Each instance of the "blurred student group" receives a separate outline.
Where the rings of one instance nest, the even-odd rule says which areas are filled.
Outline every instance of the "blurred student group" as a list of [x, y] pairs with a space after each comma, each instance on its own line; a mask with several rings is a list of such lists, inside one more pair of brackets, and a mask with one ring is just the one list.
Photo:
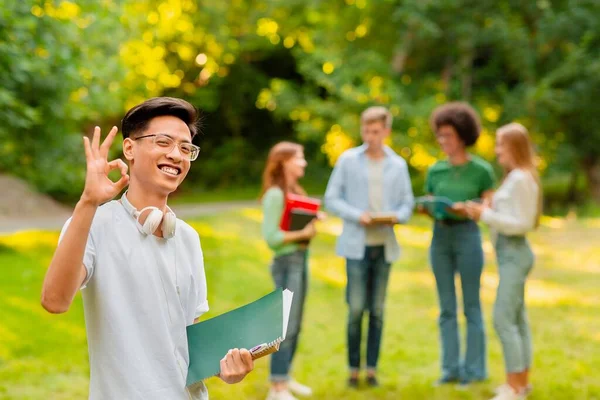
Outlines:
[[[292, 400], [297, 395], [310, 395], [311, 388], [290, 378], [290, 369], [296, 350], [302, 323], [308, 276], [307, 269], [310, 239], [317, 235], [315, 221], [326, 216], [319, 207], [343, 220], [343, 230], [337, 241], [336, 254], [346, 259], [347, 344], [348, 386], [352, 388], [367, 387], [379, 387], [377, 371], [382, 339], [386, 294], [391, 264], [401, 256], [393, 225], [408, 223], [413, 212], [429, 215], [433, 221], [433, 234], [429, 252], [429, 258], [436, 284], [439, 306], [439, 332], [441, 349], [440, 376], [434, 385], [455, 385], [466, 390], [470, 383], [488, 379], [485, 329], [480, 296], [481, 278], [484, 262], [479, 221], [489, 226], [495, 247], [500, 278], [493, 313], [494, 328], [502, 346], [506, 375], [505, 383], [495, 389], [495, 400], [524, 399], [533, 390], [528, 377], [532, 362], [532, 343], [525, 302], [525, 287], [527, 278], [534, 265], [534, 255], [525, 235], [538, 226], [542, 205], [541, 186], [535, 163], [534, 147], [525, 127], [517, 122], [504, 125], [496, 131], [495, 154], [505, 174], [498, 180], [490, 164], [468, 151], [477, 142], [481, 128], [479, 116], [472, 106], [463, 102], [450, 102], [436, 108], [431, 113], [430, 124], [445, 158], [431, 166], [427, 174], [424, 197], [414, 199], [407, 162], [384, 143], [392, 128], [392, 114], [383, 106], [368, 107], [361, 115], [362, 145], [345, 151], [339, 158], [329, 179], [323, 203], [307, 196], [300, 183], [307, 165], [303, 147], [293, 142], [280, 142], [270, 150], [263, 176], [262, 206], [264, 215], [262, 230], [264, 238], [275, 254], [270, 268], [275, 286], [288, 288], [294, 292], [287, 337], [271, 360], [269, 400]], [[461, 281], [463, 308], [467, 323], [466, 349], [462, 352], [457, 315], [457, 291], [454, 277], [458, 274]], [[366, 335], [361, 330], [364, 317], [368, 319]], [[302, 224], [289, 229], [294, 218]]]

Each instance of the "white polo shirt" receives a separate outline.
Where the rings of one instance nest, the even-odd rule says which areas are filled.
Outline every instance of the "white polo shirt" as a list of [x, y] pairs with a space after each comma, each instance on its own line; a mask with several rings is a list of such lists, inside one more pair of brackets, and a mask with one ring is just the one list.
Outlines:
[[[208, 310], [206, 281], [201, 247], [198, 233], [186, 223], [178, 219], [174, 238], [167, 239], [144, 235], [138, 230], [137, 223], [119, 201], [112, 201], [99, 207], [95, 215], [87, 242], [84, 260], [87, 276], [82, 288], [90, 364], [90, 400], [171, 400], [208, 399], [206, 388], [202, 385], [192, 394], [185, 387], [189, 358], [187, 344], [186, 326], [192, 324], [195, 319]], [[61, 233], [61, 238], [70, 222], [69, 218]]]

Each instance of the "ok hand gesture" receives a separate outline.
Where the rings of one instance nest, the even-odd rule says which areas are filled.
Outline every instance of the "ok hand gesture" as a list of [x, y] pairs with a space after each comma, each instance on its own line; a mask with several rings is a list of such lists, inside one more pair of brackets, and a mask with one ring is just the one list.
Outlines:
[[[87, 166], [86, 178], [84, 190], [82, 196], [82, 200], [88, 201], [95, 205], [99, 205], [110, 200], [118, 194], [129, 182], [129, 177], [127, 173], [128, 166], [120, 159], [116, 159], [109, 162], [107, 158], [110, 147], [118, 130], [117, 127], [113, 127], [102, 144], [100, 145], [101, 132], [99, 127], [95, 127], [91, 144], [88, 138], [84, 137], [84, 144]], [[112, 169], [120, 169], [121, 177], [116, 183], [109, 179], [108, 174]]]

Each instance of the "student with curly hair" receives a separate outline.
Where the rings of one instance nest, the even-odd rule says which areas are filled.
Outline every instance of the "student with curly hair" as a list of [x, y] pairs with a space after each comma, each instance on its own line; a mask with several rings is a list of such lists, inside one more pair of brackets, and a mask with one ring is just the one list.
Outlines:
[[[434, 221], [433, 236], [430, 249], [430, 260], [436, 282], [440, 309], [439, 324], [442, 349], [442, 374], [437, 384], [459, 382], [463, 385], [487, 378], [485, 332], [480, 300], [480, 280], [484, 262], [480, 231], [477, 224], [466, 217], [464, 202], [479, 198], [488, 198], [495, 183], [493, 171], [488, 163], [468, 152], [467, 148], [475, 144], [479, 136], [480, 126], [479, 118], [475, 110], [468, 104], [461, 102], [452, 102], [434, 109], [430, 119], [430, 123], [442, 151], [448, 157], [433, 165], [428, 172], [426, 182], [426, 192], [431, 195], [447, 197], [454, 202], [451, 216]], [[457, 305], [455, 279], [457, 272], [460, 276], [463, 298], [463, 311], [467, 320], [466, 351], [462, 362], [457, 315]]]

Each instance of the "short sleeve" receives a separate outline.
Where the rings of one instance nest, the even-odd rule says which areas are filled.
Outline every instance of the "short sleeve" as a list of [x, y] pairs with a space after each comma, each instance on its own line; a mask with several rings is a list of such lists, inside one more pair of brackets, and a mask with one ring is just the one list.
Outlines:
[[481, 195], [485, 192], [494, 188], [496, 184], [496, 180], [495, 175], [493, 169], [488, 163], [484, 164], [484, 174], [482, 175], [481, 190]]
[[[92, 225], [86, 244], [83, 261], [83, 265], [86, 270], [86, 277], [80, 288], [84, 290], [92, 277], [95, 269], [96, 257], [96, 245], [94, 240], [92, 230], [94, 225]], [[58, 242], [60, 243], [70, 224], [73, 217], [70, 217], [65, 223], [61, 231]]]
[[424, 189], [426, 194], [433, 194], [432, 172], [432, 167], [430, 168], [429, 168], [426, 175]]
[[205, 272], [204, 265], [203, 254], [199, 237], [198, 235], [198, 244], [197, 251], [194, 252], [194, 256], [193, 265], [197, 265], [196, 278], [196, 296], [197, 300], [194, 315], [194, 319], [198, 318], [209, 310], [209, 306], [207, 298], [207, 285]]

